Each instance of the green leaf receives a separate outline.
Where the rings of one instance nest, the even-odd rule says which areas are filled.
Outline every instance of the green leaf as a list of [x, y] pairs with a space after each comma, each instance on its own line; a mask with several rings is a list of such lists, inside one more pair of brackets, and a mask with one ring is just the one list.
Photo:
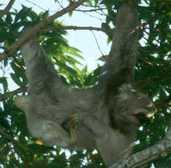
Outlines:
[[4, 77], [0, 77], [0, 83], [3, 87], [4, 92], [6, 92], [8, 88], [8, 83], [6, 78]]

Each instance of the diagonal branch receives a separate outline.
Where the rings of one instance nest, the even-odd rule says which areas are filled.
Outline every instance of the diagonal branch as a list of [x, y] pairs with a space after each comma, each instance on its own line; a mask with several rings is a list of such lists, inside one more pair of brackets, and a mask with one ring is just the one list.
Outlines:
[[10, 0], [6, 7], [2, 10], [0, 10], [0, 17], [2, 17], [4, 15], [9, 13], [9, 11], [13, 5], [15, 1], [16, 0]]
[[20, 88], [19, 88], [13, 91], [8, 92], [4, 94], [0, 94], [0, 101], [6, 100], [6, 99], [10, 97], [18, 94], [19, 93], [25, 92], [27, 89], [27, 87], [22, 87]]
[[118, 162], [114, 164], [110, 167], [108, 168], [126, 168], [124, 167], [131, 168], [138, 168], [150, 162], [151, 161], [153, 161], [162, 156], [168, 156], [166, 155], [171, 154], [171, 128], [170, 128], [167, 133], [164, 139], [162, 140], [158, 143], [142, 151], [136, 153], [132, 155], [124, 160]]
[[71, 12], [79, 6], [84, 2], [87, 0], [79, 0], [79, 1], [71, 3], [65, 8], [46, 18], [36, 25], [28, 30], [29, 31], [23, 32], [25, 33], [20, 36], [20, 37], [11, 47], [7, 49], [4, 53], [0, 54], [0, 61], [1, 61], [6, 58], [10, 55], [16, 52], [17, 50], [18, 49], [27, 41], [33, 37], [34, 35], [38, 33], [50, 23], [54, 21], [55, 19], [60, 17], [70, 12]]

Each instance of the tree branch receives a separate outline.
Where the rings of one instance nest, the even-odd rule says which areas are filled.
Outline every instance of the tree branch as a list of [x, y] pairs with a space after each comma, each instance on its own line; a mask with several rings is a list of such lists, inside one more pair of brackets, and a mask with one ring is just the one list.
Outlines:
[[64, 15], [69, 12], [71, 12], [79, 6], [84, 2], [87, 0], [79, 0], [79, 1], [71, 3], [65, 8], [46, 18], [36, 25], [28, 30], [29, 31], [24, 32], [14, 44], [4, 52], [5, 53], [0, 54], [0, 61], [1, 61], [6, 58], [10, 55], [17, 51], [17, 49], [18, 49], [27, 41], [32, 38], [35, 34], [39, 33], [42, 29], [42, 28], [46, 27], [49, 23], [53, 22], [55, 19]]
[[124, 2], [122, 5], [119, 9], [116, 18], [116, 27], [114, 31], [112, 42], [112, 47], [109, 56], [109, 61], [107, 62], [108, 68], [111, 74], [111, 76], [121, 70], [125, 68], [128, 70], [128, 75], [123, 78], [130, 78], [125, 81], [129, 80], [129, 83], [133, 77], [132, 71], [133, 71], [135, 65], [137, 53], [138, 35], [137, 31], [138, 22], [139, 24], [138, 18], [137, 5], [135, 5], [135, 2], [131, 0], [132, 1]]
[[102, 28], [98, 27], [86, 26], [63, 26], [63, 29], [68, 30], [91, 30], [89, 31], [93, 30], [98, 31], [103, 31]]
[[112, 99], [110, 100], [111, 97], [113, 97], [118, 87], [119, 87], [124, 83], [133, 83], [134, 75], [134, 69], [136, 61], [137, 54], [138, 38], [138, 31], [137, 27], [139, 22], [138, 17], [137, 5], [135, 0], [131, 0], [127, 1], [123, 1], [123, 4], [119, 7], [117, 15], [115, 19], [115, 28], [113, 33], [112, 44], [111, 50], [108, 57], [106, 59], [105, 63], [106, 63], [102, 70], [103, 71], [99, 83], [104, 83], [102, 84], [101, 84], [105, 99], [105, 101], [109, 103]]
[[102, 8], [88, 9], [81, 9], [83, 10], [78, 9], [75, 11], [82, 12], [94, 12], [98, 11], [107, 10], [107, 8], [103, 8], [102, 6]]
[[4, 15], [9, 13], [9, 11], [13, 5], [15, 1], [16, 0], [10, 0], [6, 7], [2, 10], [0, 10], [0, 17], [2, 17]]
[[164, 139], [162, 140], [158, 143], [142, 151], [136, 153], [132, 155], [124, 160], [122, 160], [112, 165], [110, 168], [137, 168], [142, 166], [150, 162], [151, 161], [155, 160], [160, 157], [163, 156], [168, 156], [166, 155], [171, 154], [171, 128], [170, 128], [167, 133]]
[[19, 88], [13, 91], [5, 93], [6, 94], [0, 94], [0, 101], [2, 101], [6, 99], [19, 93], [23, 92], [27, 90], [27, 87], [22, 87], [20, 88]]

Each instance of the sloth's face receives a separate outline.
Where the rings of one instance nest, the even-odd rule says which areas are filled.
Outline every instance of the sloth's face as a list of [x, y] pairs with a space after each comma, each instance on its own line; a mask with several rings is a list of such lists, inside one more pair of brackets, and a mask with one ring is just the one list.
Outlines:
[[122, 89], [124, 90], [118, 90], [120, 91], [116, 97], [115, 95], [115, 98], [113, 102], [112, 118], [112, 121], [115, 128], [127, 133], [131, 132], [131, 130], [136, 130], [142, 122], [148, 118], [152, 113], [153, 105], [152, 101], [145, 95], [136, 91], [129, 86], [124, 88]]
[[125, 105], [126, 107], [127, 105], [127, 113], [130, 117], [130, 120], [132, 116], [132, 122], [136, 122], [134, 123], [139, 125], [142, 122], [150, 117], [154, 108], [152, 101], [148, 98], [149, 97], [141, 93], [138, 93], [134, 92], [136, 93], [132, 93], [128, 96], [127, 101], [126, 99], [124, 103]]

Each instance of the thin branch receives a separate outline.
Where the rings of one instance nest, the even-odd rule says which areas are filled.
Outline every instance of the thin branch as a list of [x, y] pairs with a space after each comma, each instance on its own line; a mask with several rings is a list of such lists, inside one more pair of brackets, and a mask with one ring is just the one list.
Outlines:
[[2, 17], [4, 15], [8, 14], [10, 9], [11, 9], [15, 1], [16, 0], [10, 0], [6, 7], [2, 10], [0, 10], [0, 17]]
[[93, 9], [80, 9], [82, 10], [78, 9], [75, 11], [82, 12], [94, 12], [98, 11], [107, 10], [107, 8], [97, 8]]
[[60, 17], [70, 12], [71, 12], [78, 7], [84, 2], [87, 0], [79, 0], [79, 1], [71, 3], [65, 8], [46, 18], [39, 23], [33, 27], [31, 28], [23, 34], [20, 37], [12, 46], [3, 53], [0, 54], [0, 61], [1, 61], [14, 53], [27, 41], [32, 38], [32, 37], [38, 33], [50, 23], [54, 21], [55, 19]]
[[15, 1], [16, 0], [10, 0], [8, 4], [7, 5], [4, 10], [7, 11], [9, 11], [12, 7]]
[[63, 9], [64, 8], [62, 4], [59, 0], [55, 1], [57, 2], [61, 9]]
[[39, 8], [44, 11], [48, 11], [46, 9], [34, 2], [30, 0], [26, 0], [27, 2]]
[[102, 53], [100, 54], [104, 56], [105, 55], [101, 49], [101, 48], [95, 35], [93, 31], [92, 30], [92, 34], [95, 40], [100, 53]]
[[25, 92], [27, 89], [26, 87], [22, 87], [20, 88], [19, 88], [13, 91], [5, 93], [6, 94], [0, 94], [0, 101], [6, 100], [6, 99], [19, 93]]
[[63, 26], [63, 29], [68, 30], [86, 30], [93, 31], [91, 30], [98, 31], [103, 31], [102, 28], [98, 27], [86, 26]]
[[92, 17], [102, 22], [103, 20], [103, 19], [99, 17], [94, 15], [87, 12], [84, 12], [86, 13], [82, 13], [90, 17]]

